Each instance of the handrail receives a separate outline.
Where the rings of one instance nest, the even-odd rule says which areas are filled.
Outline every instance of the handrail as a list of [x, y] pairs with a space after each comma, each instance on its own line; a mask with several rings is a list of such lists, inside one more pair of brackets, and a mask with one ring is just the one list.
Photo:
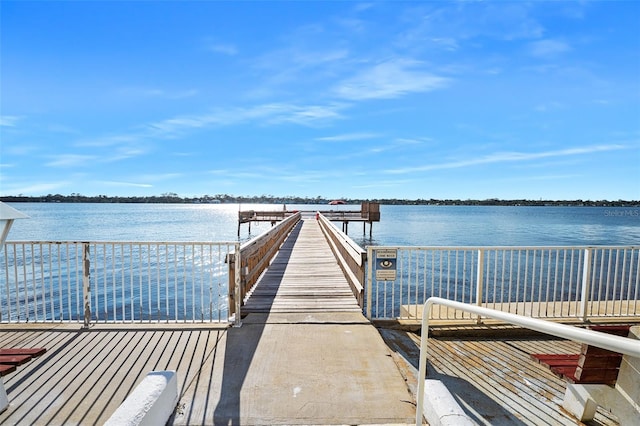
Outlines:
[[539, 319], [512, 314], [500, 311], [431, 296], [425, 303], [423, 312], [418, 381], [418, 387], [416, 421], [416, 425], [422, 425], [423, 408], [426, 373], [429, 317], [431, 306], [437, 304], [504, 321], [521, 327], [562, 338], [577, 341], [634, 357], [640, 358], [640, 341], [614, 335], [546, 321]]
[[353, 293], [357, 300], [360, 308], [364, 308], [364, 294], [365, 268], [367, 257], [367, 252], [363, 249], [343, 232], [333, 225], [327, 217], [323, 214], [318, 212], [317, 216], [320, 227], [349, 283]]

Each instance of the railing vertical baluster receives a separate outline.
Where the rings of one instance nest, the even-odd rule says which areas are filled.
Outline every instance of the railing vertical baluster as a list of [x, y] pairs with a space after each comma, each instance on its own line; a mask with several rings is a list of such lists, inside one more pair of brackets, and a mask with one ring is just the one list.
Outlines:
[[459, 270], [459, 257], [460, 253], [459, 249], [454, 251], [455, 254], [454, 259], [455, 265], [454, 286], [454, 300], [459, 300], [458, 294]]
[[131, 322], [135, 322], [135, 301], [134, 278], [134, 256], [133, 243], [128, 245], [129, 254], [128, 258], [130, 261], [130, 266], [129, 264], [130, 272], [130, 314], [129, 312]]
[[25, 298], [25, 316], [28, 323], [30, 320], [30, 309], [28, 300], [29, 290], [27, 274], [26, 263], [26, 244], [22, 244], [22, 255], [23, 261], [22, 259], [23, 269], [24, 290]]
[[30, 276], [33, 282], [33, 288], [34, 292], [33, 296], [34, 310], [35, 320], [36, 322], [40, 321], [40, 309], [38, 299], [38, 294], [37, 281], [35, 270], [35, 244], [30, 242], [31, 262], [31, 267]]
[[549, 248], [547, 259], [547, 273], [546, 280], [545, 297], [544, 312], [544, 316], [548, 316], [549, 302], [549, 295], [551, 287], [551, 276], [552, 252]]
[[[540, 303], [542, 300], [542, 288], [544, 285], [544, 249], [540, 249], [540, 275], [538, 283], [538, 317], [543, 316], [541, 315], [540, 314]], [[533, 316], [533, 313], [530, 315]]]
[[[509, 264], [508, 281], [509, 279], [508, 288], [509, 301], [508, 304], [508, 312], [511, 312], [511, 307], [513, 299], [513, 259], [514, 250], [510, 248], [509, 253]], [[517, 300], [516, 302], [516, 307], [517, 305]]]
[[605, 283], [606, 281], [605, 288], [605, 302], [604, 304], [605, 308], [605, 312], [608, 311], [609, 300], [611, 287], [612, 263], [613, 254], [613, 250], [609, 249], [607, 258], [607, 273]]
[[82, 248], [82, 256], [83, 278], [83, 285], [84, 317], [83, 328], [89, 328], [91, 321], [91, 296], [90, 273], [91, 264], [90, 259], [90, 248], [89, 243], [83, 243]]
[[[597, 296], [596, 298], [592, 290], [591, 303], [592, 301], [591, 312], [593, 314], [595, 310], [596, 315], [599, 311], [601, 304], [601, 300], [603, 295], [603, 291], [602, 289], [603, 285], [606, 281], [606, 277], [604, 276], [605, 264], [605, 249], [595, 250], [596, 253], [600, 252], [600, 272], [598, 285]], [[595, 283], [592, 282], [592, 289], [595, 289]], [[595, 274], [592, 275], [592, 280], [595, 280]]]
[[[566, 272], [567, 250], [566, 247], [562, 253], [562, 267], [560, 287], [560, 318], [564, 315], [562, 307], [564, 303], [564, 294], [566, 279], [565, 281]], [[558, 252], [558, 260], [560, 256]], [[569, 304], [566, 305], [569, 306]]]
[[640, 248], [637, 249], [636, 266], [636, 288], [633, 297], [634, 302], [633, 303], [633, 313], [634, 315], [638, 315], [638, 310], [636, 300], [638, 300], [638, 293], [640, 290]]
[[[422, 274], [423, 278], [422, 283], [422, 301], [424, 302], [427, 298], [426, 293], [427, 295], [427, 283], [428, 271], [427, 267], [428, 257], [428, 250], [423, 250], [424, 254], [423, 259], [423, 269]], [[419, 318], [418, 306], [416, 306], [415, 311], [415, 318]]]
[[588, 318], [588, 301], [590, 289], [591, 279], [591, 273], [592, 269], [591, 266], [593, 253], [593, 249], [587, 247], [584, 251], [583, 261], [582, 282], [581, 292], [580, 309], [579, 314], [582, 321], [586, 322]]
[[[485, 253], [485, 249], [478, 249], [477, 268], [476, 291], [476, 306], [482, 306], [483, 296], [484, 269]], [[482, 322], [480, 314], [478, 315], [476, 320], [479, 325]]]
[[369, 246], [367, 248], [367, 276], [366, 299], [366, 315], [368, 319], [372, 320], [372, 295], [373, 287], [372, 283], [373, 277], [373, 264], [375, 261], [373, 255], [374, 251], [373, 247]]
[[14, 267], [15, 287], [15, 291], [16, 311], [17, 321], [20, 322], [20, 296], [19, 287], [18, 262], [14, 261], [17, 259], [17, 250], [16, 245], [13, 245], [14, 263]]
[[209, 263], [205, 260], [207, 256], [204, 243], [200, 247], [200, 259], [199, 263], [200, 273], [200, 314], [201, 322], [204, 322], [206, 314], [207, 308], [207, 301], [205, 298], [205, 289], [208, 287], [206, 270]]
[[240, 244], [236, 242], [235, 249], [234, 277], [235, 303], [235, 316], [234, 327], [241, 327], [242, 323], [241, 318], [242, 294], [241, 283], [241, 261]]
[[74, 298], [73, 289], [73, 278], [75, 277], [77, 281], [77, 270], [73, 270], [71, 266], [76, 254], [74, 251], [75, 247], [71, 244], [65, 242], [65, 256], [66, 258], [65, 263], [66, 267], [67, 293], [67, 321], [71, 321], [73, 318], [73, 312], [74, 308], [73, 303]]
[[[620, 299], [617, 297], [619, 270], [619, 266], [620, 250], [616, 248], [616, 259], [614, 277], [614, 283], [612, 295], [613, 311], [615, 311], [616, 302]], [[623, 280], [625, 270], [626, 262], [626, 258], [623, 254], [623, 263], [622, 268], [623, 268], [621, 277]], [[619, 303], [618, 314], [622, 313], [621, 312], [622, 303]], [[622, 283], [620, 287], [622, 290]]]
[[626, 296], [625, 300], [627, 300], [627, 307], [626, 314], [629, 315], [630, 309], [630, 297], [633, 279], [633, 270], [634, 262], [635, 258], [633, 249], [629, 249], [629, 264], [628, 268], [627, 289]]
[[169, 244], [165, 244], [165, 252], [164, 250], [165, 258], [165, 262], [164, 260], [165, 266], [165, 313], [166, 321], [169, 322], [169, 287], [170, 289], [169, 280]]
[[[516, 304], [515, 313], [518, 314], [520, 307], [520, 288], [521, 266], [521, 258], [522, 250], [518, 249], [517, 253], [516, 262], [516, 287], [515, 291], [516, 297]], [[523, 292], [523, 303], [524, 301], [524, 290]]]

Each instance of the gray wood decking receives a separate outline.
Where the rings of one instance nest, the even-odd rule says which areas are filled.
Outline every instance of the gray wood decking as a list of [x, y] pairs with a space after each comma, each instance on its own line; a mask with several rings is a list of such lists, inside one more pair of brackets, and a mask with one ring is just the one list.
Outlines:
[[[257, 418], [248, 418], [244, 410], [256, 410], [269, 418], [261, 424], [305, 424], [330, 423], [330, 415], [336, 415], [336, 424], [360, 420], [354, 413], [350, 419], [345, 413], [366, 410], [381, 424], [385, 420], [375, 408], [381, 400], [394, 398], [395, 393], [379, 385], [373, 394], [364, 394], [352, 403], [355, 409], [342, 412], [327, 408], [343, 402], [327, 398], [324, 405], [318, 400], [312, 413], [307, 412], [299, 417], [275, 418], [273, 413], [283, 412], [281, 407], [299, 402], [288, 383], [298, 379], [302, 391], [307, 392], [313, 383], [326, 389], [328, 378], [335, 376], [349, 386], [362, 386], [361, 372], [348, 375], [349, 365], [366, 365], [379, 355], [392, 354], [399, 364], [408, 363], [405, 373], [410, 387], [415, 385], [414, 371], [418, 361], [419, 336], [395, 330], [380, 330], [389, 349], [363, 354], [351, 346], [352, 334], [343, 332], [344, 326], [333, 324], [321, 324], [309, 329], [290, 324], [269, 325], [247, 324], [240, 329], [199, 328], [186, 325], [165, 325], [160, 328], [135, 326], [97, 326], [86, 332], [76, 326], [60, 326], [50, 329], [23, 327], [0, 330], [0, 346], [47, 347], [45, 355], [19, 367], [18, 371], [3, 377], [10, 401], [10, 408], [0, 415], [0, 424], [49, 425], [102, 424], [149, 370], [160, 369], [178, 370], [180, 405], [175, 424], [220, 424], [213, 416], [221, 416], [232, 424], [260, 424]], [[481, 424], [546, 425], [579, 425], [560, 408], [565, 382], [531, 359], [528, 354], [539, 352], [575, 352], [580, 345], [571, 342], [541, 339], [430, 338], [429, 375], [443, 381], [463, 407]], [[334, 341], [352, 356], [345, 357], [329, 344], [314, 345], [329, 328], [340, 337]], [[298, 350], [294, 361], [287, 359], [283, 350], [299, 330], [305, 337], [293, 343]], [[254, 335], [255, 351], [240, 351], [244, 340], [238, 332]], [[332, 367], [325, 365], [318, 370], [305, 372], [314, 361], [327, 362], [334, 357], [343, 359]], [[615, 425], [615, 418], [600, 410], [593, 424]], [[276, 385], [270, 382], [268, 370], [291, 369]], [[234, 402], [238, 402], [236, 417], [230, 416], [223, 408]], [[350, 324], [348, 328], [353, 334], [364, 328], [376, 332], [371, 326]], [[389, 414], [386, 422], [407, 423], [407, 416], [394, 418]], [[386, 368], [378, 373], [378, 383], [391, 372]], [[236, 389], [228, 384], [240, 375]], [[263, 358], [263, 353], [273, 353], [273, 359]], [[274, 339], [261, 338], [274, 332]], [[338, 395], [333, 387], [327, 395]], [[234, 369], [243, 364], [240, 374]]]
[[251, 292], [242, 309], [242, 314], [261, 312], [281, 313], [362, 312], [317, 222], [313, 219], [300, 220], [300, 222], [285, 241], [269, 267]]

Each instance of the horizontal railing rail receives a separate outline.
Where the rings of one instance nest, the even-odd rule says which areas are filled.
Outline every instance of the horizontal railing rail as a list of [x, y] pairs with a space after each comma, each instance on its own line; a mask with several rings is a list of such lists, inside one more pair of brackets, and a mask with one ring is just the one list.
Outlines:
[[[634, 317], [640, 315], [640, 246], [484, 247], [443, 247], [369, 246], [368, 251], [367, 297], [366, 312], [369, 319], [386, 319], [419, 321], [423, 303], [430, 297], [440, 297], [531, 317], [582, 321], [602, 317]], [[377, 253], [391, 251], [397, 252], [395, 278], [377, 280], [376, 265]], [[433, 319], [450, 320], [474, 320], [472, 314], [440, 307], [431, 313]]]
[[240, 243], [230, 242], [101, 242], [30, 241], [26, 242], [7, 242], [0, 256], [0, 322], [83, 322], [85, 326], [95, 322], [132, 322], [155, 321], [225, 322], [229, 319], [226, 292], [228, 278], [227, 255], [238, 247]]
[[431, 310], [434, 305], [444, 306], [451, 309], [464, 311], [474, 315], [496, 319], [503, 322], [557, 337], [572, 340], [640, 359], [640, 341], [610, 334], [552, 322], [504, 312], [436, 297], [431, 297], [424, 304], [421, 322], [421, 336], [418, 381], [416, 425], [422, 425], [425, 384], [427, 374], [428, 338], [430, 315]]
[[331, 219], [326, 217], [324, 213], [319, 213], [317, 216], [320, 227], [349, 283], [353, 293], [362, 309], [364, 305], [365, 267], [368, 253], [343, 232], [330, 222]]
[[239, 269], [241, 277], [236, 277], [235, 258], [235, 253], [229, 257], [229, 272], [228, 291], [230, 315], [235, 316], [237, 325], [240, 318], [240, 308], [245, 298], [260, 276], [269, 265], [270, 261], [276, 254], [281, 245], [300, 219], [302, 215], [298, 212], [278, 223], [270, 229], [253, 239], [243, 244], [239, 248], [241, 263]]

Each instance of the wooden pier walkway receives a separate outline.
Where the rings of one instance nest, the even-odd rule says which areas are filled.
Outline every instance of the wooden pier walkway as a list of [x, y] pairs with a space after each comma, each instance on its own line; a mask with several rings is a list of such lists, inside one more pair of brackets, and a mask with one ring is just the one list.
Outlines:
[[361, 312], [360, 308], [316, 220], [308, 219], [299, 222], [281, 247], [278, 254], [254, 288], [242, 309], [242, 313], [288, 313]]

